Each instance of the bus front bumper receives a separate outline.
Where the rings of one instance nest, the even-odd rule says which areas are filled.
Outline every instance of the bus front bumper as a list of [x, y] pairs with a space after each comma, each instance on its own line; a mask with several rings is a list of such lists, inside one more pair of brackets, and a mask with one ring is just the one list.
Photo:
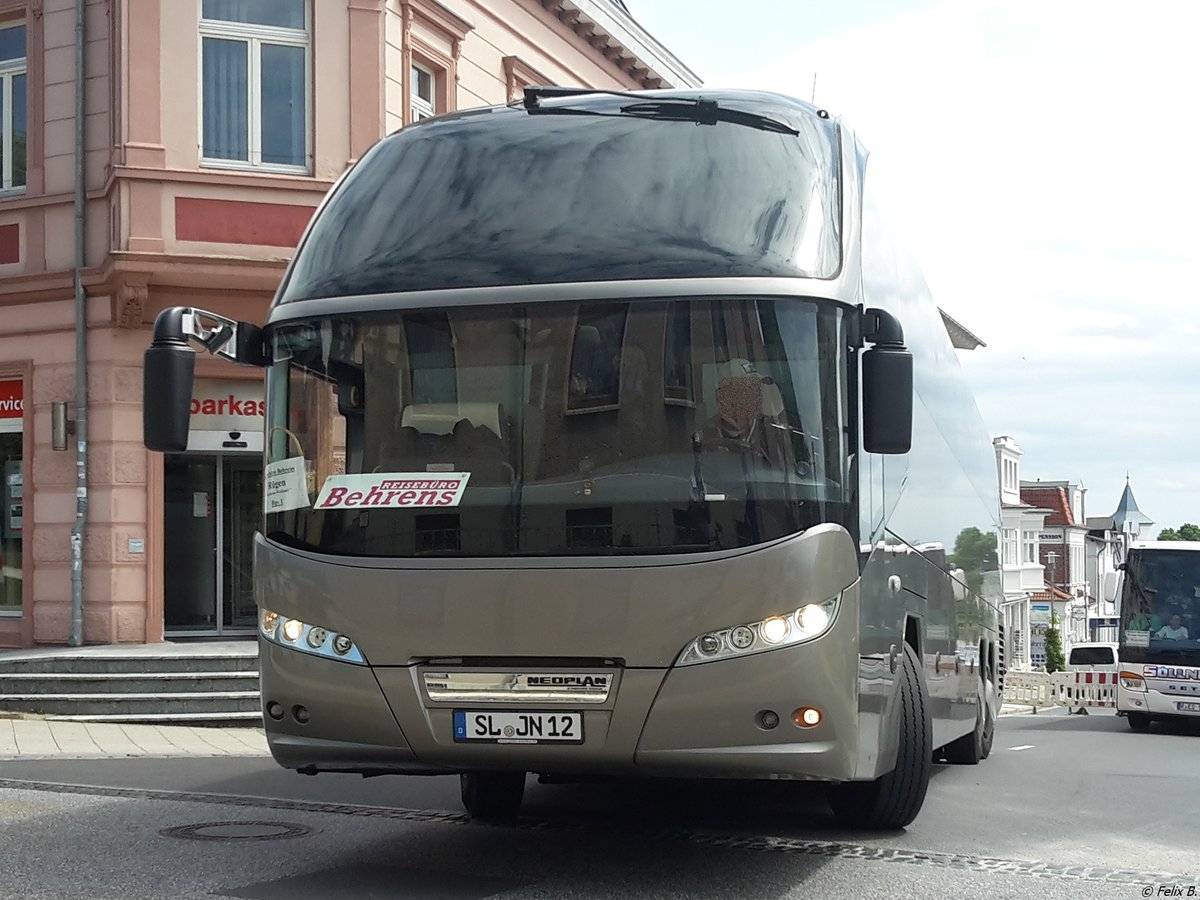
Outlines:
[[[843, 781], [853, 779], [858, 748], [856, 614], [843, 608], [829, 632], [813, 642], [699, 665], [667, 668], [613, 668], [610, 697], [593, 708], [562, 708], [582, 715], [583, 741], [575, 744], [488, 743], [455, 739], [455, 711], [544, 711], [546, 707], [503, 703], [437, 702], [428, 695], [424, 681], [427, 665], [374, 667], [339, 663], [261, 641], [264, 724], [271, 753], [280, 765], [301, 771], [432, 774], [494, 769], [514, 769], [560, 775], [631, 775]], [[796, 724], [796, 713], [813, 707], [821, 713], [818, 725]], [[520, 674], [529, 667], [494, 667], [490, 669]]]
[[1185, 717], [1200, 718], [1200, 694], [1178, 692], [1162, 691], [1151, 688], [1145, 691], [1134, 691], [1118, 686], [1117, 708], [1120, 713], [1142, 713], [1155, 717]]

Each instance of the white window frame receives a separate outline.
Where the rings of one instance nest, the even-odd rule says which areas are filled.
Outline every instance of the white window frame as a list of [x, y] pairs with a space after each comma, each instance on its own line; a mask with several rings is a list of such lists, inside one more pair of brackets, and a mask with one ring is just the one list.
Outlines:
[[1026, 530], [1022, 532], [1022, 562], [1025, 564], [1036, 564], [1038, 561], [1038, 547], [1037, 532]]
[[1018, 537], [1019, 533], [1017, 529], [1004, 529], [1003, 536], [1003, 557], [1005, 566], [1018, 566]]
[[[415, 123], [427, 118], [432, 118], [439, 114], [436, 108], [438, 96], [438, 72], [430, 67], [414, 60], [408, 75], [410, 83], [409, 91], [412, 120]], [[418, 90], [419, 80], [413, 77], [412, 69], [418, 70], [430, 77], [431, 99], [427, 100], [419, 95]]]
[[[199, 162], [202, 167], [288, 174], [311, 174], [313, 159], [313, 132], [312, 109], [313, 104], [312, 49], [313, 12], [311, 3], [304, 2], [305, 26], [303, 30], [281, 27], [203, 18], [203, 0], [197, 0], [200, 10], [197, 44], [198, 148]], [[247, 161], [204, 157], [204, 111], [203, 42], [205, 38], [237, 40], [248, 44], [247, 91], [248, 128]], [[304, 145], [305, 164], [293, 165], [262, 162], [261, 50], [263, 43], [304, 48], [304, 70], [305, 134]]]
[[[26, 88], [28, 92], [28, 28], [26, 28], [26, 56], [0, 61], [0, 92], [2, 92], [3, 116], [0, 126], [2, 130], [3, 164], [0, 174], [0, 196], [23, 194], [27, 187], [26, 183], [15, 185], [12, 180], [13, 146], [13, 78], [26, 75]], [[0, 30], [11, 28], [27, 26], [27, 22], [23, 19], [6, 22], [0, 25]], [[28, 149], [29, 122], [27, 117], [26, 129]], [[28, 154], [26, 160], [26, 181], [28, 174]], [[28, 97], [25, 105], [28, 112]]]

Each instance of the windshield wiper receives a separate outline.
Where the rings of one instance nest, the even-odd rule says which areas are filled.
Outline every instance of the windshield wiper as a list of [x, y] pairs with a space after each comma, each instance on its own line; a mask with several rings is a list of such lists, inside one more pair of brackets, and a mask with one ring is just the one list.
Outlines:
[[767, 131], [798, 136], [800, 132], [779, 121], [754, 113], [720, 107], [716, 100], [671, 100], [643, 102], [622, 107], [622, 112], [626, 114], [671, 121], [691, 121], [701, 125], [715, 125], [719, 122], [726, 122]]
[[[716, 100], [683, 98], [647, 100], [644, 95], [616, 90], [530, 86], [524, 89], [523, 107], [529, 112], [548, 114], [610, 116], [630, 115], [654, 120], [693, 122], [700, 125], [716, 125], [719, 121], [776, 133], [798, 136], [800, 132], [784, 123], [763, 115], [721, 107]], [[627, 97], [641, 101], [621, 107], [619, 114], [566, 106], [545, 107], [540, 100], [592, 95]]]
[[600, 95], [629, 97], [635, 99], [644, 99], [643, 95], [631, 92], [608, 89], [531, 85], [525, 87], [523, 91], [523, 106], [530, 111], [543, 109], [540, 104], [540, 100], [567, 97]]

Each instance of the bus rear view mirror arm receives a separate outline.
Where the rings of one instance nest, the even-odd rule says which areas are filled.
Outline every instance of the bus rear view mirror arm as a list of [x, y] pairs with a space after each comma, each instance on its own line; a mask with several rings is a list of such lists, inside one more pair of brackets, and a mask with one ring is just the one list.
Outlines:
[[862, 312], [861, 331], [864, 342], [875, 345], [863, 353], [862, 364], [863, 431], [863, 449], [867, 452], [886, 454], [904, 454], [911, 449], [913, 406], [913, 358], [904, 343], [903, 330], [898, 320], [885, 310], [871, 308]]
[[144, 444], [149, 449], [162, 452], [177, 452], [185, 450], [188, 442], [189, 421], [196, 355], [188, 341], [195, 341], [211, 354], [245, 365], [265, 366], [267, 362], [261, 327], [248, 323], [235, 321], [210, 312], [187, 307], [173, 307], [163, 310], [156, 318], [151, 346], [144, 353], [144, 383], [143, 416]]

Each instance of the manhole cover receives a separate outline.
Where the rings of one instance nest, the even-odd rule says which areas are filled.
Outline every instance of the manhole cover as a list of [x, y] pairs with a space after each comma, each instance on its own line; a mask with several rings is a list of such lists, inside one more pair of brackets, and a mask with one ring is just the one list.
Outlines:
[[221, 841], [256, 841], [279, 840], [300, 837], [310, 834], [313, 830], [306, 826], [283, 822], [255, 821], [240, 821], [238, 822], [212, 822], [167, 828], [160, 832], [163, 836], [194, 840]]

